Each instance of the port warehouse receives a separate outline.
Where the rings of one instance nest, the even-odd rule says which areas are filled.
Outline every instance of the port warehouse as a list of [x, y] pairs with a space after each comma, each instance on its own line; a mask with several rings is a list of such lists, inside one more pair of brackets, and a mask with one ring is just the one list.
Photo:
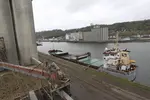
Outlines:
[[93, 30], [92, 28], [91, 31], [83, 32], [77, 32], [71, 33], [67, 33], [65, 37], [67, 41], [94, 41], [98, 42], [103, 41], [107, 41], [108, 39], [108, 34], [109, 30], [108, 32], [108, 27], [94, 26]]

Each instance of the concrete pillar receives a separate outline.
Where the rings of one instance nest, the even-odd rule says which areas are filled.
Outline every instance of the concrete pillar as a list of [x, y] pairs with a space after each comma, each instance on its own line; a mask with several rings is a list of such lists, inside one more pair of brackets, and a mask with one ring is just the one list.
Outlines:
[[107, 26], [106, 31], [106, 40], [108, 40], [109, 30]]
[[20, 58], [19, 59], [21, 64], [23, 65], [27, 65], [31, 64], [31, 57], [33, 57], [37, 59], [38, 59], [36, 43], [35, 32], [33, 17], [32, 2], [31, 0], [11, 0], [12, 5], [13, 9], [14, 19], [15, 23], [16, 35], [18, 44], [19, 54]]
[[13, 21], [12, 20], [11, 9], [9, 0], [0, 0], [0, 37], [4, 37], [4, 39], [7, 55], [8, 61], [9, 63], [18, 64], [18, 58], [16, 48], [14, 33]]

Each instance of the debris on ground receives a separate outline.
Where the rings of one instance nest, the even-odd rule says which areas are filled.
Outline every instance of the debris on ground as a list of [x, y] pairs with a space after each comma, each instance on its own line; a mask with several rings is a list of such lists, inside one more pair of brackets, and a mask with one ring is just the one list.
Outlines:
[[26, 93], [27, 93], [31, 90], [35, 90], [41, 88], [43, 85], [47, 85], [47, 82], [44, 80], [39, 79], [29, 76], [18, 73], [14, 73], [14, 72], [9, 71], [7, 72], [0, 73], [0, 100], [13, 100], [15, 98], [25, 94]]

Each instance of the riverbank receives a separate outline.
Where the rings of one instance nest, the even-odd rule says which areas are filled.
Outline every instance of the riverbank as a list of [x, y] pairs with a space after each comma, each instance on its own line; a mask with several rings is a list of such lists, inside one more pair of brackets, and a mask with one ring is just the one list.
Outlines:
[[145, 86], [140, 84], [131, 82], [125, 79], [119, 78], [105, 73], [99, 72], [96, 71], [96, 70], [89, 68], [86, 71], [84, 66], [58, 58], [52, 56], [46, 55], [48, 54], [39, 53], [39, 59], [42, 61], [54, 62], [58, 64], [63, 71], [71, 78], [72, 83], [71, 87], [73, 95], [74, 96], [78, 99], [75, 100], [97, 100], [101, 99], [110, 100], [119, 100], [117, 99], [124, 100], [149, 100], [150, 98], [149, 96], [150, 92], [150, 87]]
[[[41, 42], [62, 42], [75, 43], [102, 43], [100, 44], [107, 43], [115, 43], [116, 41], [116, 40], [100, 41], [73, 41], [59, 40], [41, 40]], [[150, 42], [150, 39], [137, 39], [133, 40], [120, 40], [117, 42], [121, 43], [125, 43], [138, 42]]]

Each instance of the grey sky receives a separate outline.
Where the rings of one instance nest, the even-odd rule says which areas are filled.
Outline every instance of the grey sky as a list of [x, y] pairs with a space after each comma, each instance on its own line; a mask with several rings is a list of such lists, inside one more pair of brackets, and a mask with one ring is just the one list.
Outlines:
[[97, 24], [111, 24], [117, 22], [129, 21], [138, 20], [150, 19], [150, 0], [33, 0], [33, 9], [34, 13], [35, 25], [36, 31], [46, 30], [57, 29], [64, 29], [77, 28], [85, 26], [90, 25], [90, 23]]

